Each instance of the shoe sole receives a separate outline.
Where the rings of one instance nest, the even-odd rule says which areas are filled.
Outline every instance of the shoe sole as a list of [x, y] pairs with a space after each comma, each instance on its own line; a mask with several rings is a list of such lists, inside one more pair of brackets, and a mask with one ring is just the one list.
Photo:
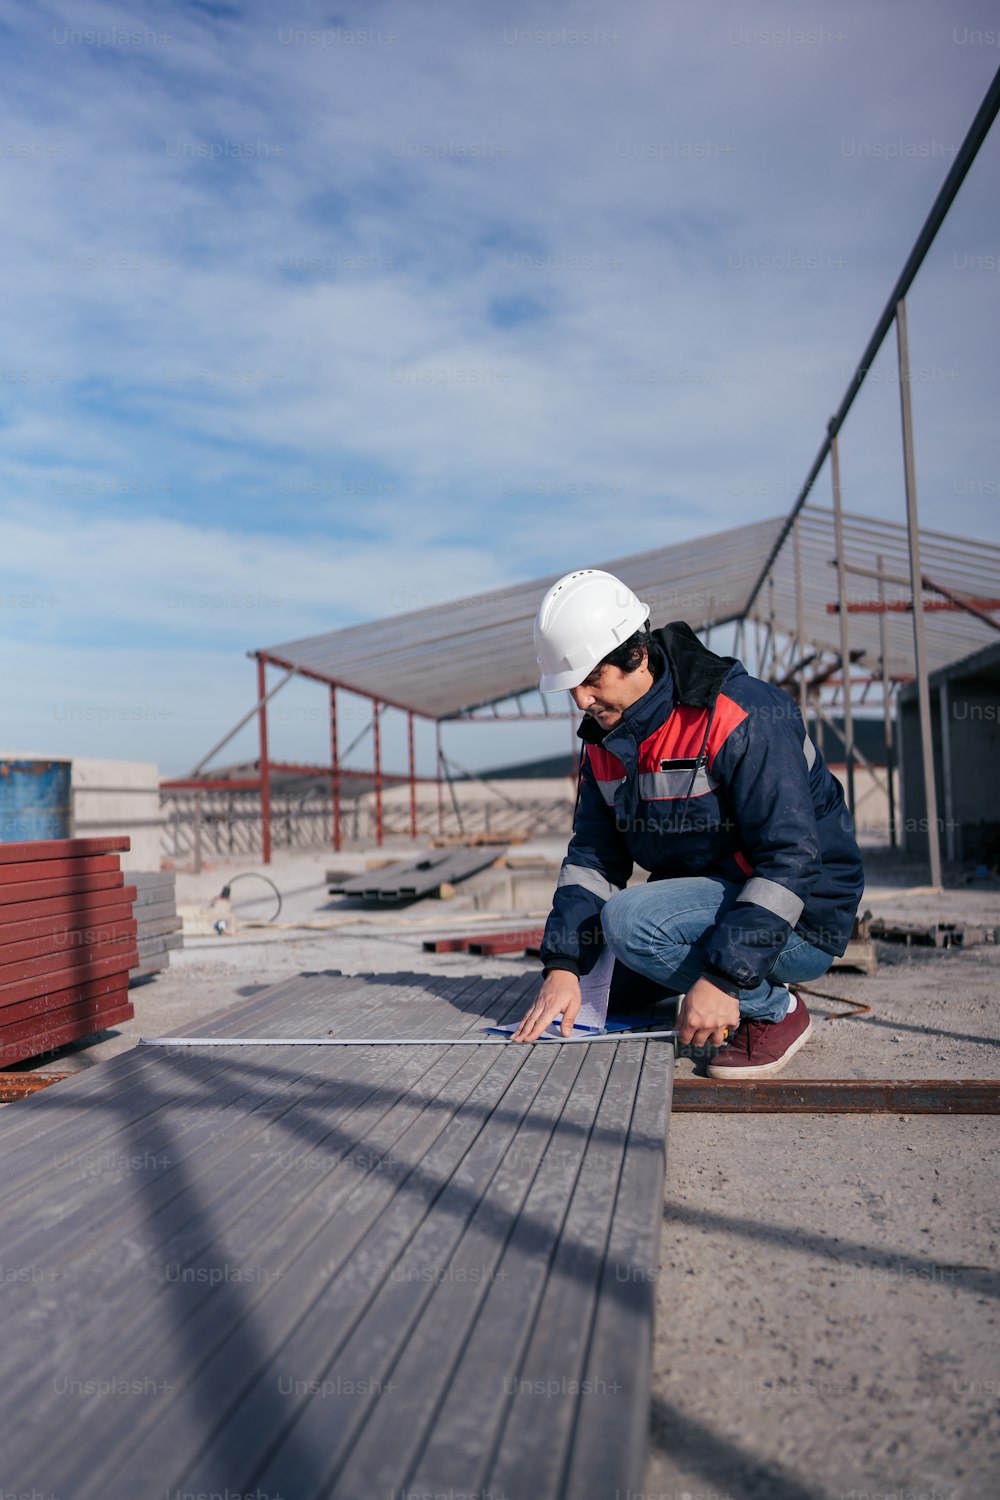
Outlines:
[[811, 1018], [806, 1028], [781, 1057], [768, 1064], [726, 1067], [709, 1064], [707, 1076], [717, 1079], [735, 1081], [742, 1079], [752, 1079], [773, 1076], [781, 1071], [804, 1045], [812, 1033], [812, 1023]]

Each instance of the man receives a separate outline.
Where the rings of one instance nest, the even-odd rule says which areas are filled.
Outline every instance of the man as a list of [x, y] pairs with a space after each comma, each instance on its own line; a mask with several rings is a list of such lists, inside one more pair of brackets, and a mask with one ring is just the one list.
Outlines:
[[[709, 652], [683, 622], [650, 633], [648, 608], [619, 580], [604, 571], [584, 570], [566, 575], [546, 593], [534, 631], [543, 693], [569, 690], [585, 717], [578, 734], [585, 744], [573, 832], [541, 944], [545, 976], [536, 1000], [514, 1033], [514, 1041], [531, 1042], [557, 1017], [568, 1036], [581, 1004], [580, 982], [609, 946], [617, 962], [683, 999], [677, 1016], [680, 1042], [722, 1047], [707, 1069], [716, 1078], [754, 1078], [778, 1073], [805, 1042], [812, 1028], [805, 1004], [788, 986], [818, 978], [846, 948], [863, 888], [862, 864], [842, 790], [806, 733], [797, 705], [785, 692], [749, 675], [740, 662]], [[635, 864], [649, 871], [649, 882], [625, 889]]]

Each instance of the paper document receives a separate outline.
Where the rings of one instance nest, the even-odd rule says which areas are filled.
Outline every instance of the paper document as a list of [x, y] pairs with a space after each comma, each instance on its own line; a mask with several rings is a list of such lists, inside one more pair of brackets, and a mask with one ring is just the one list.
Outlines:
[[[610, 948], [605, 947], [594, 969], [580, 978], [581, 994], [581, 1006], [574, 1023], [574, 1032], [600, 1033], [606, 1029], [610, 987], [615, 960]], [[559, 1017], [540, 1034], [540, 1039], [561, 1037]], [[519, 1022], [488, 1029], [499, 1034], [512, 1034]], [[630, 1029], [625, 1026], [616, 1029]]]

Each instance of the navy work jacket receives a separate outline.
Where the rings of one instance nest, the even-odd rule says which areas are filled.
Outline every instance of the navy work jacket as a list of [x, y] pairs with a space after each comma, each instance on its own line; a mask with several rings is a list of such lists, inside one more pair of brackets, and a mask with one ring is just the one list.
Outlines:
[[749, 675], [741, 663], [708, 651], [683, 621], [654, 632], [652, 659], [665, 662], [661, 675], [606, 733], [590, 718], [578, 730], [585, 744], [573, 832], [543, 936], [541, 955], [544, 966], [588, 974], [605, 946], [599, 914], [607, 898], [627, 884], [635, 864], [648, 871], [652, 881], [709, 874], [742, 884], [736, 903], [724, 912], [704, 942], [706, 976], [730, 992], [757, 987], [794, 930], [820, 949], [836, 956], [845, 951], [865, 881], [853, 826], [840, 785], [807, 734], [796, 702], [784, 691]]

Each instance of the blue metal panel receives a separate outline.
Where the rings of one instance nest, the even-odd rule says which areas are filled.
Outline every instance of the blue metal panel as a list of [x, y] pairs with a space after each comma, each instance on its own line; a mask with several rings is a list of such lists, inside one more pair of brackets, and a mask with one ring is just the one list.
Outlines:
[[69, 837], [71, 830], [71, 766], [69, 761], [33, 760], [0, 760], [0, 842], [11, 842]]

